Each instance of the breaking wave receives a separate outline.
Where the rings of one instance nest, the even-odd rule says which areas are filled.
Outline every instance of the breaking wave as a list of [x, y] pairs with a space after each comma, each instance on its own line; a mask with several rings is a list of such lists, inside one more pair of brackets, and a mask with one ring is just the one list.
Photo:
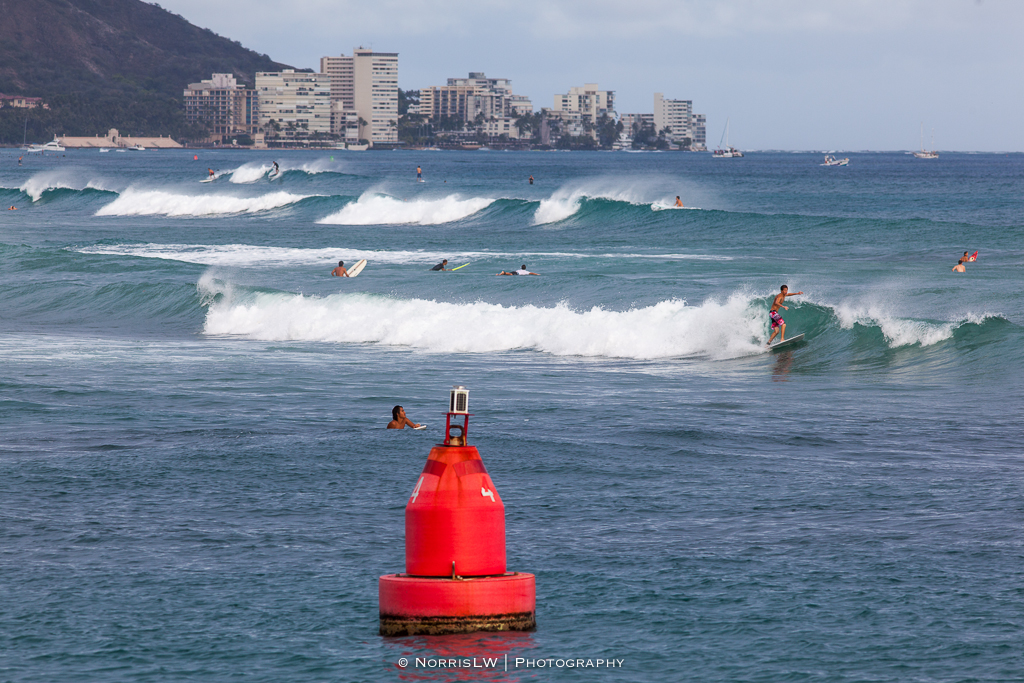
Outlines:
[[348, 248], [299, 248], [233, 244], [220, 245], [162, 244], [103, 244], [73, 249], [79, 253], [115, 255], [173, 260], [215, 266], [232, 266], [307, 264], [320, 264], [341, 259], [348, 261], [364, 259], [377, 263], [396, 264], [434, 264], [444, 258], [461, 261], [470, 261], [484, 259], [506, 260], [510, 258], [572, 258], [576, 259], [593, 258], [637, 259], [730, 261], [733, 257], [710, 255], [673, 253], [661, 254], [555, 252], [517, 252], [405, 250], [363, 250]]
[[206, 274], [197, 285], [208, 308], [203, 332], [210, 335], [235, 335], [255, 340], [274, 341], [292, 340], [395, 345], [442, 353], [495, 352], [528, 349], [555, 355], [649, 359], [700, 355], [719, 359], [762, 353], [763, 348], [756, 340], [764, 326], [758, 311], [751, 307], [749, 298], [737, 295], [722, 303], [712, 301], [693, 307], [682, 300], [667, 300], [648, 307], [619, 312], [598, 307], [577, 311], [564, 304], [548, 307], [531, 305], [509, 306], [481, 302], [452, 303], [418, 299], [397, 299], [367, 294], [339, 294], [321, 297], [294, 294], [241, 291]]
[[160, 190], [142, 190], [130, 188], [122, 192], [119, 197], [96, 212], [97, 216], [163, 215], [177, 217], [251, 213], [270, 210], [294, 204], [309, 197], [309, 195], [298, 195], [280, 191], [254, 197], [245, 197], [217, 194], [183, 194]]
[[386, 195], [368, 192], [359, 197], [357, 201], [348, 204], [340, 210], [317, 221], [322, 224], [349, 225], [371, 225], [404, 224], [434, 225], [457, 221], [468, 217], [490, 206], [496, 200], [489, 198], [463, 198], [457, 194], [435, 199], [412, 199], [403, 201]]
[[59, 190], [72, 190], [77, 191], [94, 190], [106, 192], [112, 192], [116, 191], [105, 180], [99, 179], [79, 180], [66, 170], [37, 173], [22, 184], [18, 189], [29, 197], [33, 202], [37, 202], [48, 192]]

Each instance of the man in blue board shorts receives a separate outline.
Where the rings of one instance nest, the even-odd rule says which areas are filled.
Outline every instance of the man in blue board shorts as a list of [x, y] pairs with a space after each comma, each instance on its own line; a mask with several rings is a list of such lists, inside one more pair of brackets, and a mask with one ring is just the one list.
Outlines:
[[768, 343], [769, 347], [777, 333], [781, 333], [780, 342], [785, 340], [785, 329], [786, 325], [784, 320], [778, 312], [779, 307], [789, 310], [783, 303], [787, 296], [794, 296], [803, 294], [803, 292], [789, 293], [787, 285], [782, 285], [780, 289], [780, 294], [776, 295], [771, 306], [769, 314], [771, 321], [771, 329], [772, 331]]

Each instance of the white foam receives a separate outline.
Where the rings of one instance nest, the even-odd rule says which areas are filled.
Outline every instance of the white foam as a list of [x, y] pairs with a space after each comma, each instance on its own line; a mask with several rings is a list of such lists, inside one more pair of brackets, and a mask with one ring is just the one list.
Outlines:
[[[229, 182], [237, 184], [250, 184], [265, 178], [272, 169], [272, 164], [264, 164], [256, 162], [250, 162], [232, 170], [219, 172], [214, 176], [219, 178], [223, 175], [230, 175]], [[333, 172], [342, 173], [341, 165], [328, 159], [318, 159], [313, 161], [305, 162], [298, 165], [292, 165], [285, 162], [279, 163], [279, 167], [282, 173], [288, 171], [300, 171], [310, 175]]]
[[442, 353], [489, 352], [529, 349], [561, 356], [609, 357], [647, 359], [695, 356], [726, 358], [763, 353], [764, 315], [750, 306], [750, 297], [735, 295], [723, 304], [712, 300], [693, 307], [680, 300], [662, 301], [652, 306], [626, 311], [612, 311], [597, 307], [579, 312], [563, 304], [552, 307], [508, 306], [486, 303], [452, 303], [418, 299], [397, 299], [365, 294], [342, 294], [320, 297], [283, 293], [243, 293], [207, 274], [197, 284], [207, 309], [204, 333], [212, 335], [235, 335], [253, 340], [274, 341], [299, 340], [303, 341], [395, 345]]
[[280, 191], [253, 197], [247, 197], [217, 194], [182, 194], [159, 190], [143, 190], [128, 188], [117, 199], [97, 211], [96, 216], [164, 215], [169, 216], [198, 216], [245, 213], [251, 213], [283, 207], [305, 199], [307, 195], [298, 195]]
[[45, 192], [54, 189], [71, 189], [75, 190], [92, 189], [107, 191], [114, 191], [102, 179], [80, 180], [66, 170], [57, 170], [38, 173], [26, 180], [18, 189], [28, 195], [33, 202], [39, 201]]
[[732, 257], [694, 254], [617, 254], [607, 253], [595, 254], [564, 252], [517, 252], [511, 253], [476, 251], [448, 252], [421, 250], [360, 250], [348, 248], [297, 248], [261, 246], [242, 244], [212, 245], [192, 244], [125, 244], [121, 245], [97, 245], [74, 249], [80, 253], [118, 255], [174, 260], [207, 265], [229, 266], [322, 264], [326, 262], [367, 260], [375, 263], [432, 265], [445, 258], [453, 262], [485, 260], [559, 259], [572, 258], [690, 260], [730, 261]]
[[229, 181], [236, 184], [247, 184], [256, 182], [265, 177], [272, 167], [270, 164], [263, 164], [252, 162], [243, 165], [231, 171]]
[[567, 219], [578, 211], [584, 199], [605, 199], [626, 202], [636, 205], [650, 204], [651, 200], [645, 198], [646, 192], [643, 187], [613, 179], [597, 179], [587, 181], [583, 184], [563, 187], [558, 190], [547, 199], [542, 200], [534, 215], [534, 225], [540, 225], [552, 223]]
[[964, 321], [956, 322], [935, 323], [898, 317], [893, 315], [883, 307], [872, 305], [868, 306], [845, 304], [832, 307], [843, 329], [850, 329], [856, 324], [879, 327], [889, 347], [896, 348], [918, 344], [922, 346], [930, 346], [951, 337], [954, 331]]
[[402, 201], [392, 197], [370, 192], [366, 192], [357, 201], [348, 204], [339, 211], [316, 221], [322, 224], [355, 225], [417, 224], [422, 225], [432, 225], [453, 222], [467, 217], [487, 207], [496, 200], [488, 198], [462, 198], [457, 193], [436, 199], [413, 199]]

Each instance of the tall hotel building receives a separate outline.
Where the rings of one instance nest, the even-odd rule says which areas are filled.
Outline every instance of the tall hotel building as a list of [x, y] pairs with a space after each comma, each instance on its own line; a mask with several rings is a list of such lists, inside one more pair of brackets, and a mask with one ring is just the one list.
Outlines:
[[256, 89], [259, 99], [259, 126], [268, 136], [286, 140], [307, 139], [316, 137], [325, 138], [331, 135], [331, 117], [330, 84], [326, 75], [307, 72], [298, 72], [289, 69], [278, 72], [256, 72]]
[[320, 70], [329, 79], [332, 120], [332, 132], [353, 143], [363, 138], [373, 144], [393, 144], [398, 142], [398, 53], [375, 52], [369, 49], [355, 48], [352, 56], [321, 57]]
[[218, 142], [228, 142], [230, 137], [244, 134], [249, 135], [258, 133], [258, 99], [255, 91], [237, 83], [232, 74], [213, 74], [212, 78], [191, 84], [184, 91], [183, 96], [186, 121], [191, 124], [200, 124], [208, 126], [212, 139]]
[[667, 128], [670, 132], [665, 136], [672, 142], [694, 150], [705, 150], [705, 115], [694, 115], [692, 111], [692, 100], [666, 100], [661, 93], [654, 93], [653, 102], [654, 108], [653, 119], [656, 131], [660, 132]]

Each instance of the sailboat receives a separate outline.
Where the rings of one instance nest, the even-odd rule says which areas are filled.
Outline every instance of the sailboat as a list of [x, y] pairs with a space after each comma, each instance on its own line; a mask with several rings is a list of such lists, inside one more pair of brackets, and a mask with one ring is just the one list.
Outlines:
[[921, 127], [921, 151], [912, 153], [916, 158], [923, 159], [936, 159], [939, 157], [938, 152], [934, 150], [934, 128], [932, 135], [932, 145], [933, 149], [930, 151], [925, 151], [923, 143], [923, 121]]
[[723, 138], [725, 141], [725, 147], [722, 147], [722, 139], [720, 139], [719, 149], [714, 150], [713, 155], [714, 158], [725, 158], [744, 157], [743, 153], [734, 147], [729, 146], [729, 141], [728, 137], [729, 129], [729, 118], [727, 118], [727, 123], [723, 134]]

